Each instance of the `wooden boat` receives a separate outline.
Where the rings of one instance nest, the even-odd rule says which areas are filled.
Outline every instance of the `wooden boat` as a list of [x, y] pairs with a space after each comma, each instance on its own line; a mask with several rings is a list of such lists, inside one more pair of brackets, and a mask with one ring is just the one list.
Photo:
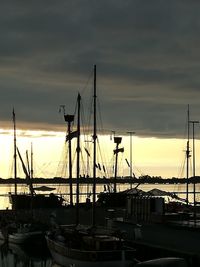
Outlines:
[[55, 225], [56, 227], [46, 235], [47, 245], [55, 262], [63, 266], [89, 267], [104, 266], [116, 267], [120, 266], [129, 267], [133, 262], [135, 254], [135, 249], [126, 247], [123, 239], [118, 235], [109, 229], [96, 228], [96, 203], [95, 199], [96, 193], [96, 138], [97, 140], [96, 124], [96, 65], [94, 68], [94, 117], [93, 140], [93, 186], [92, 217], [92, 225], [88, 227], [79, 226], [79, 160], [80, 146], [79, 142], [80, 130], [80, 94], [78, 97], [78, 115], [77, 130], [78, 134], [77, 139], [77, 186], [76, 195], [77, 199], [76, 203], [77, 213], [76, 224], [73, 226], [62, 227]]
[[62, 266], [91, 267], [100, 266], [108, 267], [106, 266], [113, 267], [123, 266], [125, 267], [132, 266], [134, 261], [135, 253], [135, 249], [131, 248], [125, 246], [123, 239], [113, 233], [113, 234], [96, 229], [89, 228], [87, 229], [77, 227], [73, 228], [66, 227], [68, 228], [60, 228], [61, 232], [59, 233], [50, 233], [46, 237], [48, 247], [50, 251], [55, 262]]

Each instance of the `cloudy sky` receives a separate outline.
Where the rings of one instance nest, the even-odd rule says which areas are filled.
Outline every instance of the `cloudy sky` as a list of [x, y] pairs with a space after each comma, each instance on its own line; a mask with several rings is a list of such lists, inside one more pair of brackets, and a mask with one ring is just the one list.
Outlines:
[[200, 19], [199, 15], [200, 5], [199, 1], [193, 0], [151, 0], [109, 0], [93, 1], [89, 0], [29, 1], [1, 1], [0, 6], [0, 32], [1, 36], [0, 49], [0, 114], [2, 127], [9, 127], [14, 106], [19, 123], [36, 129], [41, 128], [49, 130], [58, 129], [63, 126], [58, 114], [59, 104], [65, 104], [67, 111], [71, 109], [79, 90], [81, 93], [93, 69], [93, 65], [97, 64], [97, 85], [104, 127], [112, 130], [121, 131], [134, 130], [139, 136], [143, 135], [159, 137], [183, 137], [186, 118], [187, 107], [190, 103], [191, 115], [192, 119], [200, 119], [200, 51]]
[[[5, 157], [0, 157], [0, 171], [4, 168], [7, 173], [7, 163], [13, 151], [13, 140], [11, 135], [7, 139], [6, 135], [12, 127], [12, 111], [14, 106], [17, 122], [17, 128], [22, 130], [20, 135], [28, 137], [33, 134], [23, 130], [44, 130], [48, 132], [36, 132], [38, 142], [35, 147], [40, 150], [38, 154], [44, 159], [48, 156], [57, 159], [60, 152], [56, 151], [58, 139], [51, 141], [47, 144], [47, 137], [51, 138], [56, 135], [52, 131], [58, 131], [61, 152], [65, 134], [61, 134], [66, 128], [63, 118], [59, 112], [60, 105], [65, 105], [66, 113], [70, 114], [74, 113], [77, 94], [81, 94], [86, 111], [90, 110], [88, 99], [92, 97], [93, 77], [93, 66], [97, 65], [97, 83], [98, 107], [100, 107], [102, 127], [108, 135], [113, 131], [120, 135], [127, 134], [126, 147], [129, 141], [127, 132], [135, 131], [133, 160], [142, 168], [147, 168], [142, 172], [154, 175], [177, 176], [178, 156], [183, 157], [186, 144], [182, 138], [187, 138], [187, 107], [190, 106], [190, 120], [200, 120], [200, 19], [199, 13], [200, 7], [200, 2], [196, 0], [104, 0], [79, 0], [39, 1], [12, 0], [0, 2], [0, 7], [0, 118], [1, 150]], [[196, 138], [200, 138], [199, 125], [196, 125]], [[21, 147], [26, 147], [30, 140], [26, 139]], [[129, 157], [130, 150], [126, 148], [126, 153], [125, 157]], [[39, 135], [42, 141], [45, 146], [39, 145]], [[10, 143], [10, 154], [6, 155]], [[45, 163], [40, 158], [39, 163]], [[49, 153], [44, 156], [43, 151]], [[200, 170], [199, 160], [197, 166]]]

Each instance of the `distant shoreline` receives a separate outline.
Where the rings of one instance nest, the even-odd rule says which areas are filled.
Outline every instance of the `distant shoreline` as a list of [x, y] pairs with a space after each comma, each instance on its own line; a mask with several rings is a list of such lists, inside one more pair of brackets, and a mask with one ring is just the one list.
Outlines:
[[[138, 178], [122, 177], [118, 177], [115, 181], [114, 177], [108, 178], [96, 178], [95, 182], [98, 184], [109, 184], [111, 183], [124, 184], [128, 183], [133, 184], [186, 184], [187, 182], [190, 184], [196, 183], [200, 183], [200, 177], [198, 176], [194, 178], [192, 177], [187, 180], [186, 178], [166, 178], [156, 177], [145, 176]], [[67, 178], [55, 177], [53, 178], [33, 178], [32, 181], [33, 184], [69, 184], [69, 179]], [[15, 184], [15, 180], [14, 178], [10, 178], [4, 179], [5, 178], [0, 178], [0, 184]], [[93, 178], [89, 178], [81, 177], [79, 179], [79, 183], [82, 184], [92, 184], [93, 182]], [[27, 183], [25, 178], [17, 178], [16, 181], [17, 184], [25, 184]], [[72, 178], [72, 183], [76, 185], [76, 178]]]

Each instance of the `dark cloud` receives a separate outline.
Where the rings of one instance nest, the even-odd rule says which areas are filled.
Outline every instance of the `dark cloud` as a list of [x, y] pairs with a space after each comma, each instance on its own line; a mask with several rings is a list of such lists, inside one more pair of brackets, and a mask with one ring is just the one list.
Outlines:
[[20, 1], [5, 1], [0, 4], [0, 32], [1, 36], [0, 49], [0, 107], [1, 121], [5, 122], [11, 119], [12, 108], [15, 107], [17, 116], [21, 123], [33, 123], [34, 127], [42, 125], [48, 129], [48, 125], [56, 129], [63, 124], [59, 116], [58, 109], [60, 104], [65, 104], [68, 112], [73, 112], [78, 90], [86, 97], [86, 90], [91, 89], [92, 83], [91, 73], [94, 64], [97, 64], [97, 82], [98, 94], [102, 109], [102, 119], [106, 128], [113, 130], [118, 129], [122, 132], [132, 129], [139, 135], [155, 136], [159, 137], [168, 136], [172, 137], [183, 136], [183, 131], [187, 109], [187, 104], [190, 104], [192, 116], [196, 119], [200, 115], [199, 100], [200, 91], [199, 87], [200, 83], [199, 73], [200, 61], [199, 47], [200, 43], [200, 21], [199, 14], [200, 2], [193, 0], [189, 1], [183, 0], [166, 1], [162, 0], [132, 0], [124, 1], [120, 0], [98, 1], [85, 0], [69, 1]]

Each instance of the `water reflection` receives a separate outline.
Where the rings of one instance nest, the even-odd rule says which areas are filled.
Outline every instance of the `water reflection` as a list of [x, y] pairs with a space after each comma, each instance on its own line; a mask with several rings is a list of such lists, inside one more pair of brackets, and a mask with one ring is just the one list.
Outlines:
[[3, 267], [54, 267], [52, 266], [57, 267], [53, 263], [49, 252], [47, 248], [48, 247], [42, 246], [42, 247], [35, 244], [36, 245], [28, 245], [24, 246], [13, 244], [1, 243], [0, 246], [0, 266]]

